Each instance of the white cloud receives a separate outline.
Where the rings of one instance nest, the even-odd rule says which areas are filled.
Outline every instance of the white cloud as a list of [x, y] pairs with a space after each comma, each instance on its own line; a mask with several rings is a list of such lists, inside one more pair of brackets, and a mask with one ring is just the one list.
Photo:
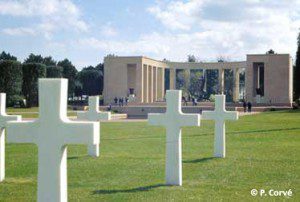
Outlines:
[[35, 36], [36, 34], [35, 30], [30, 28], [22, 27], [18, 27], [20, 28], [6, 28], [2, 30], [2, 33], [13, 36], [22, 36], [26, 35]]
[[[166, 3], [159, 1], [153, 6], [147, 9], [149, 13], [153, 15], [169, 31], [170, 35], [159, 34], [163, 45], [171, 38], [176, 38], [174, 44], [166, 44], [172, 50], [170, 55], [177, 56], [175, 52], [179, 52], [184, 55], [193, 53], [201, 57], [205, 56], [211, 58], [219, 54], [228, 55], [233, 58], [240, 58], [244, 57], [246, 53], [263, 53], [271, 48], [278, 52], [287, 52], [293, 54], [296, 48], [296, 40], [300, 25], [300, 1], [296, 0], [285, 1], [275, 0], [239, 0], [241, 1], [231, 0], [216, 1], [208, 0], [188, 0], [190, 1], [173, 0]], [[184, 35], [188, 35], [191, 43], [184, 44]], [[163, 38], [164, 36], [169, 38]]]
[[118, 35], [118, 33], [116, 29], [110, 24], [112, 23], [108, 23], [104, 25], [100, 28], [100, 31], [101, 35], [108, 37], [113, 37]]
[[19, 0], [21, 1], [13, 0], [0, 0], [0, 15], [7, 15], [15, 17], [23, 17], [34, 20], [38, 20], [35, 32], [43, 33], [47, 38], [51, 37], [52, 33], [61, 30], [66, 30], [87, 31], [88, 27], [87, 23], [83, 20], [79, 9], [77, 7], [71, 0]]

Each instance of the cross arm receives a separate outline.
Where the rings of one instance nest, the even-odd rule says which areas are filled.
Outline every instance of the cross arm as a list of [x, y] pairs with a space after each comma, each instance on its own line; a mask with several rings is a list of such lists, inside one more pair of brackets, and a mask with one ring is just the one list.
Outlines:
[[230, 120], [238, 120], [239, 116], [238, 118], [238, 112], [234, 111], [226, 111], [226, 113], [224, 115], [225, 119]]
[[200, 126], [200, 114], [185, 114], [181, 113], [178, 119], [180, 121], [180, 125], [183, 126]]
[[207, 120], [214, 120], [215, 118], [215, 112], [213, 111], [202, 111], [202, 119]]
[[0, 115], [0, 127], [5, 127], [8, 121], [21, 121], [21, 116], [17, 115]]
[[7, 142], [10, 143], [35, 143], [35, 138], [36, 140], [35, 134], [36, 136], [35, 127], [35, 122], [33, 121], [21, 121], [23, 122], [16, 121], [12, 121], [7, 123]]
[[67, 120], [69, 121], [64, 121], [62, 128], [63, 131], [66, 131], [67, 134], [64, 134], [64, 141], [63, 139], [64, 144], [99, 144], [100, 138], [100, 124], [97, 122], [87, 122], [71, 121]]
[[77, 112], [77, 119], [82, 120], [86, 120], [87, 118], [87, 112], [81, 111], [82, 112]]

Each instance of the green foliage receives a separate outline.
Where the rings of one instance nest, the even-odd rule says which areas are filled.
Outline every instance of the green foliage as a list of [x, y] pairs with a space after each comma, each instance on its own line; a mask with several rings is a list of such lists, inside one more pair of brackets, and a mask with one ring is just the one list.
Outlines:
[[56, 66], [57, 64], [58, 63], [54, 60], [52, 60], [54, 59], [50, 56], [43, 58], [43, 62], [41, 62], [47, 66]]
[[78, 79], [82, 85], [82, 93], [86, 95], [98, 95], [102, 93], [103, 86], [102, 88], [101, 85], [100, 85], [103, 79], [103, 72], [100, 71], [99, 68], [95, 68], [91, 66], [84, 68], [79, 72], [77, 76]]
[[300, 34], [299, 32], [298, 41], [298, 47], [296, 55], [296, 66], [294, 68], [294, 83], [293, 81], [294, 85], [294, 100], [296, 100], [300, 98]]
[[3, 60], [10, 60], [17, 61], [17, 57], [16, 57], [12, 55], [9, 54], [11, 53], [7, 53], [3, 51], [0, 55], [0, 61]]
[[193, 55], [188, 55], [188, 62], [196, 62], [196, 57]]
[[25, 59], [24, 63], [39, 63], [43, 64], [44, 60], [44, 58], [40, 55], [36, 55], [32, 53], [28, 56], [29, 57]]
[[42, 64], [38, 63], [25, 63], [22, 65], [23, 75], [23, 82], [22, 91], [27, 101], [27, 106], [29, 107], [33, 106], [37, 106], [38, 102], [38, 79], [41, 78], [45, 78], [46, 76], [46, 66]]
[[189, 92], [193, 98], [202, 99], [204, 94], [204, 86], [205, 82], [203, 75], [203, 70], [191, 70], [190, 73], [190, 79]]
[[234, 79], [233, 70], [227, 69], [225, 69], [224, 74], [224, 93], [226, 96], [226, 102], [232, 102], [233, 100], [233, 93]]
[[218, 87], [219, 87], [218, 74], [218, 70], [208, 70], [210, 69], [206, 70], [206, 89], [205, 87], [206, 93], [205, 98], [208, 99], [209, 99], [210, 95], [213, 94], [217, 94], [219, 90]]
[[0, 61], [0, 73], [1, 71], [0, 78], [0, 92], [6, 93], [7, 97], [7, 104], [8, 106], [12, 106], [16, 100], [16, 97], [21, 95], [22, 85], [22, 67], [20, 63], [16, 61], [8, 60], [2, 60], [4, 61]]
[[46, 72], [47, 78], [62, 78], [63, 76], [63, 68], [59, 66], [47, 66]]
[[64, 59], [64, 60], [58, 62], [57, 65], [62, 67], [63, 69], [63, 77], [68, 79], [68, 87], [69, 85], [68, 92], [69, 96], [73, 96], [73, 95], [75, 92], [76, 84], [75, 86], [76, 80], [76, 76], [78, 72], [74, 65], [68, 59]]

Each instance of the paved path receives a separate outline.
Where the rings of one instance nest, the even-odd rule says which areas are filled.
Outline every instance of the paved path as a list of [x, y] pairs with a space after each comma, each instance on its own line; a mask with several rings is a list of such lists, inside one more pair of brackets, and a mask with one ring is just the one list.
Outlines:
[[[100, 121], [103, 122], [145, 122], [148, 120], [146, 119], [112, 119], [114, 120], [106, 121]], [[262, 112], [253, 112], [249, 113], [239, 112], [239, 116], [246, 116], [253, 115], [261, 113]], [[72, 120], [76, 120], [77, 117], [75, 116], [70, 116], [68, 117]], [[34, 120], [36, 119], [30, 118], [23, 118], [23, 120]]]

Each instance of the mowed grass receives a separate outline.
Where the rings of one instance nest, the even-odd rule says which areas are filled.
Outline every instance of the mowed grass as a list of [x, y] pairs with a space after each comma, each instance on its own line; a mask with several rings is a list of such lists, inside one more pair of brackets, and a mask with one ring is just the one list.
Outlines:
[[[250, 116], [241, 117], [238, 122], [227, 122], [227, 157], [223, 159], [213, 158], [213, 138], [214, 124], [210, 121], [201, 121], [201, 127], [184, 128], [182, 134], [183, 150], [183, 187], [164, 186], [165, 138], [165, 128], [150, 126], [145, 122], [127, 123], [101, 123], [101, 154], [100, 158], [87, 157], [87, 147], [80, 145], [72, 145], [68, 147], [68, 195], [69, 201], [215, 201], [250, 201], [262, 199], [265, 201], [284, 200], [284, 197], [253, 197], [249, 194], [251, 189], [293, 190], [291, 201], [300, 201], [300, 111], [287, 112], [271, 112]], [[35, 201], [37, 188], [37, 147], [29, 144], [6, 144], [6, 181], [0, 184], [0, 201]]]
[[[31, 108], [8, 108], [7, 110], [7, 114], [12, 115], [22, 115], [22, 118], [37, 118], [38, 116], [39, 108], [37, 107], [33, 107]], [[76, 112], [74, 111], [72, 111], [68, 109], [68, 116], [76, 116]]]

